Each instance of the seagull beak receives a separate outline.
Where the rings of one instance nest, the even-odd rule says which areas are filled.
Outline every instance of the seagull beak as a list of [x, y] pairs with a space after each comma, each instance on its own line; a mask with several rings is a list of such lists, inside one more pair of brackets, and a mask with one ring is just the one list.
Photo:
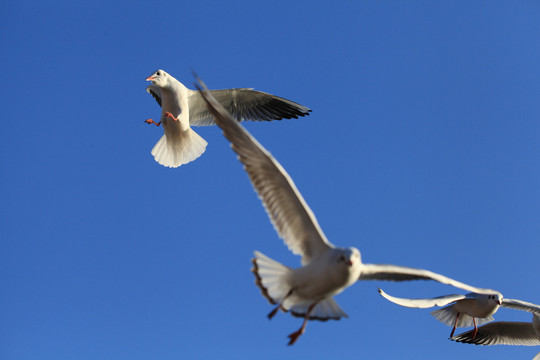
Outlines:
[[156, 77], [154, 76], [150, 76], [146, 78], [146, 81], [152, 81], [156, 79]]
[[350, 268], [353, 264], [352, 259], [351, 261], [350, 258], [347, 262], [347, 264]]

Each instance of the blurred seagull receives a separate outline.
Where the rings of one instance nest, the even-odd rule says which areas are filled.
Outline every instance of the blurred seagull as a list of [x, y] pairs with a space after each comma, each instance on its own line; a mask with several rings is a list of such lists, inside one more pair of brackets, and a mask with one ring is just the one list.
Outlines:
[[[164, 135], [153, 148], [151, 152], [157, 162], [167, 167], [176, 167], [194, 160], [206, 150], [207, 142], [189, 127], [194, 126], [203, 126], [214, 125], [213, 119], [200, 95], [199, 91], [190, 90], [169, 74], [162, 70], [158, 70], [145, 79], [152, 82], [146, 89], [155, 99], [162, 108], [161, 120], [157, 122], [151, 119], [144, 120], [147, 124], [163, 125]], [[238, 121], [247, 120], [266, 121], [296, 118], [309, 115], [310, 109], [294, 102], [269, 94], [245, 88], [238, 89], [212, 90], [212, 94], [234, 117]]]
[[393, 297], [379, 289], [380, 295], [392, 302], [401, 306], [413, 308], [430, 308], [436, 306], [447, 306], [443, 308], [430, 313], [438, 320], [449, 326], [453, 326], [450, 336], [451, 339], [455, 331], [456, 327], [465, 327], [474, 326], [473, 337], [475, 336], [477, 329], [477, 325], [481, 325], [494, 320], [492, 316], [499, 308], [505, 304], [508, 300], [503, 300], [502, 293], [492, 290], [493, 294], [488, 294], [470, 293], [465, 295], [457, 294], [447, 295], [433, 298], [421, 299], [410, 299]]
[[302, 325], [298, 330], [289, 335], [289, 345], [293, 344], [304, 332], [308, 320], [318, 320], [339, 319], [347, 316], [332, 297], [359, 280], [385, 280], [396, 281], [430, 279], [471, 291], [483, 292], [488, 290], [475, 288], [430, 271], [392, 265], [362, 263], [359, 250], [353, 247], [345, 248], [336, 247], [328, 241], [320, 227], [315, 216], [297, 189], [291, 178], [274, 157], [249, 134], [213, 96], [211, 91], [202, 91], [201, 93], [216, 121], [246, 170], [255, 189], [261, 199], [271, 221], [280, 236], [292, 252], [302, 256], [302, 267], [293, 269], [271, 259], [259, 252], [255, 252], [252, 271], [256, 279], [256, 283], [269, 302], [278, 305], [268, 314], [269, 319], [273, 317], [279, 309], [285, 312], [289, 311], [295, 316], [304, 318]]
[[[540, 305], [534, 304], [519, 300], [511, 299], [505, 299], [500, 306], [525, 311], [533, 313], [532, 322], [495, 322], [479, 327], [475, 335], [472, 330], [455, 336], [451, 340], [464, 343], [469, 343], [477, 345], [513, 345], [536, 346], [540, 345]], [[540, 351], [533, 359], [540, 360]]]

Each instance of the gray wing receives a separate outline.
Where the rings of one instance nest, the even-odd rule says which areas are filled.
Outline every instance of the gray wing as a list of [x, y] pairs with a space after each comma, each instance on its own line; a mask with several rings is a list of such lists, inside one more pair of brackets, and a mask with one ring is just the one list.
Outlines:
[[380, 295], [390, 301], [398, 305], [411, 308], [430, 308], [436, 306], [445, 306], [456, 301], [461, 300], [467, 298], [475, 298], [470, 295], [456, 294], [448, 295], [432, 298], [421, 299], [417, 299], [399, 298], [391, 296], [383, 291], [382, 289], [378, 289]]
[[[266, 121], [297, 118], [301, 116], [309, 115], [310, 109], [304, 106], [289, 100], [270, 94], [245, 88], [238, 89], [208, 90], [215, 99], [238, 121], [248, 120], [257, 121]], [[191, 90], [189, 95], [190, 123], [191, 126], [206, 126], [215, 124], [212, 114], [208, 109], [200, 91], [195, 91]]]
[[540, 345], [540, 340], [537, 335], [532, 324], [533, 323], [521, 322], [493, 322], [479, 327], [476, 335], [473, 340], [474, 330], [468, 331], [454, 336], [451, 340], [459, 342], [480, 345], [520, 345], [531, 346]]
[[333, 247], [326, 238], [319, 225], [315, 216], [297, 189], [292, 179], [272, 155], [249, 134], [213, 96], [211, 91], [202, 91], [202, 97], [206, 102], [209, 110], [215, 118], [216, 123], [223, 131], [224, 136], [231, 142], [232, 149], [238, 154], [238, 158], [242, 164], [262, 202], [271, 221], [279, 235], [293, 253], [302, 255], [302, 263], [308, 263], [313, 258]]
[[465, 284], [442, 275], [426, 270], [400, 266], [387, 264], [362, 264], [362, 268], [360, 276], [358, 280], [378, 280], [397, 281], [420, 280], [432, 280], [459, 288], [471, 292], [481, 294], [492, 294], [497, 293], [495, 290], [479, 288]]
[[146, 89], [147, 92], [152, 95], [152, 96], [156, 101], [159, 105], [161, 108], [162, 104], [161, 95], [161, 91], [159, 87], [156, 85], [150, 84], [152, 85], [147, 86]]
[[534, 314], [538, 316], [540, 316], [540, 305], [538, 305], [531, 303], [519, 300], [513, 299], [503, 299], [501, 305], [501, 306], [518, 310], [526, 311]]

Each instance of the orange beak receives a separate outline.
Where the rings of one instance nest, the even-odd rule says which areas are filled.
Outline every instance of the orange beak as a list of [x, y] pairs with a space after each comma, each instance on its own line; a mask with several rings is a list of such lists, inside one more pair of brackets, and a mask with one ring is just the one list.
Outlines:
[[151, 77], [147, 77], [146, 80], [147, 81], [151, 81], [155, 79], [157, 77], [153, 76], [149, 76]]

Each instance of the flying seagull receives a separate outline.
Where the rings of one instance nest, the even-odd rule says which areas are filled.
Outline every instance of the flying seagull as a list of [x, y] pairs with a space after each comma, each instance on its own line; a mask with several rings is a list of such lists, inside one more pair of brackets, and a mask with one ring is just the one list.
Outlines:
[[436, 306], [447, 306], [431, 313], [435, 318], [449, 326], [453, 326], [450, 336], [452, 338], [455, 331], [456, 327], [465, 327], [474, 326], [473, 337], [475, 336], [477, 329], [477, 325], [481, 325], [494, 320], [492, 316], [499, 308], [509, 301], [508, 299], [503, 299], [503, 295], [500, 292], [493, 290], [491, 294], [470, 293], [465, 295], [461, 294], [453, 294], [433, 298], [421, 299], [398, 298], [390, 295], [379, 289], [380, 295], [392, 302], [401, 306], [413, 308], [430, 308]]
[[[519, 300], [511, 299], [505, 299], [501, 306], [514, 309], [526, 311], [533, 314], [532, 322], [506, 322], [508, 321], [495, 322], [479, 327], [475, 337], [472, 330], [457, 335], [450, 339], [458, 342], [467, 343], [478, 345], [513, 345], [536, 346], [540, 345], [540, 305], [534, 304]], [[540, 351], [533, 359], [540, 360]]]
[[[146, 89], [154, 98], [163, 109], [159, 123], [147, 118], [146, 123], [158, 125], [163, 124], [164, 134], [152, 150], [152, 154], [157, 162], [164, 166], [174, 168], [194, 160], [200, 156], [205, 151], [207, 142], [190, 128], [193, 126], [203, 126], [214, 125], [212, 117], [203, 101], [199, 91], [190, 90], [177, 80], [166, 72], [160, 69], [145, 79], [152, 82]], [[288, 119], [309, 115], [310, 109], [304, 106], [280, 97], [246, 88], [211, 90], [212, 94], [234, 117], [238, 121], [246, 120], [265, 121]]]
[[232, 149], [236, 152], [264, 206], [271, 221], [279, 235], [292, 252], [302, 256], [301, 267], [293, 269], [271, 259], [259, 252], [255, 252], [252, 271], [255, 276], [257, 285], [264, 296], [273, 304], [277, 305], [267, 317], [272, 318], [280, 308], [284, 312], [290, 311], [294, 316], [303, 317], [304, 321], [298, 330], [289, 335], [289, 345], [293, 345], [304, 332], [308, 320], [319, 320], [338, 319], [348, 316], [332, 298], [359, 280], [387, 280], [394, 281], [430, 279], [472, 291], [476, 290], [480, 292], [489, 290], [475, 288], [430, 271], [393, 265], [362, 263], [359, 250], [353, 247], [345, 248], [336, 247], [328, 241], [318, 223], [314, 214], [305, 201], [288, 174], [271, 154], [251, 136], [215, 98], [210, 91], [202, 91], [201, 95], [207, 103], [216, 123], [223, 131], [224, 135], [231, 143]]

